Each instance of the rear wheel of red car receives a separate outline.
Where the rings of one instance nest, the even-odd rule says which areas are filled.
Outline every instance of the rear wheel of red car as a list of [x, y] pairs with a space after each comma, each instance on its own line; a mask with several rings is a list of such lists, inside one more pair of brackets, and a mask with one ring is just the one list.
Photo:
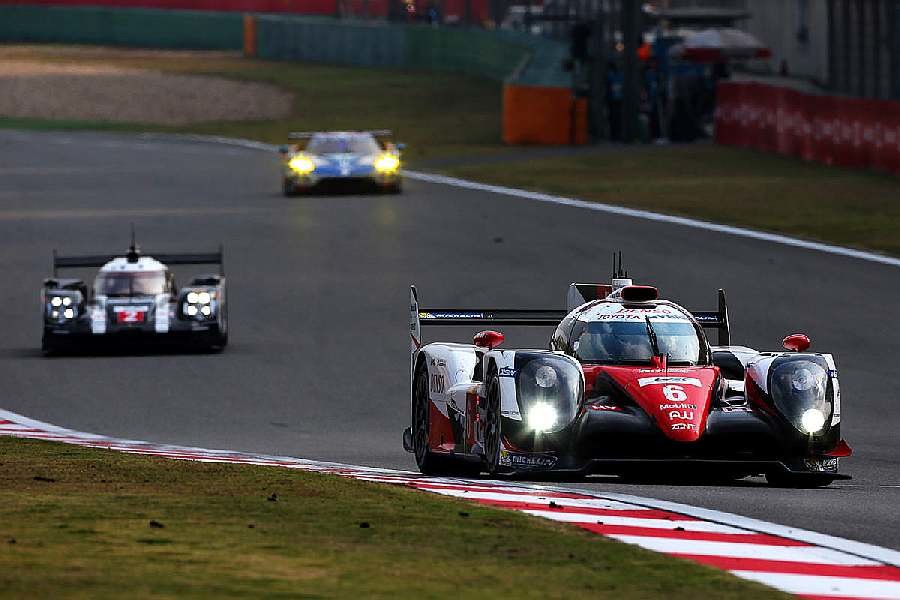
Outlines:
[[424, 474], [434, 475], [441, 474], [440, 459], [431, 452], [429, 447], [430, 431], [430, 402], [428, 386], [428, 377], [427, 368], [421, 365], [416, 372], [413, 389], [413, 424], [412, 429], [414, 453], [419, 470]]
[[495, 370], [489, 375], [486, 387], [486, 407], [484, 433], [485, 470], [492, 476], [497, 476], [500, 472], [501, 431], [500, 382]]

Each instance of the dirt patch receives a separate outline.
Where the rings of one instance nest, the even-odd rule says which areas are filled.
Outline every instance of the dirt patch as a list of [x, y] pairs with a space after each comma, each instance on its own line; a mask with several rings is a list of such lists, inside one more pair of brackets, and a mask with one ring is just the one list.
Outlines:
[[240, 121], [284, 118], [290, 114], [293, 98], [292, 94], [274, 86], [259, 83], [235, 81], [211, 76], [173, 74], [99, 64], [55, 63], [0, 56], [0, 117], [123, 122], [175, 125], [212, 121]]

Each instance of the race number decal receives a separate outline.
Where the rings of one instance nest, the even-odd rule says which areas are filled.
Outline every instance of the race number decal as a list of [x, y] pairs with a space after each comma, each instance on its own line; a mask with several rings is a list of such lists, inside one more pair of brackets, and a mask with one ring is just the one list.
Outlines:
[[688, 397], [688, 396], [683, 387], [679, 385], [665, 385], [662, 389], [665, 396], [670, 402], [684, 402]]

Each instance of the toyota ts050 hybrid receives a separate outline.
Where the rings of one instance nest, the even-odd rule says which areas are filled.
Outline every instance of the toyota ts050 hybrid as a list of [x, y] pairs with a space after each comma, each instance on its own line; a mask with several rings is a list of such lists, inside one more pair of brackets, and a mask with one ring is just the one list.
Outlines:
[[[659, 299], [656, 288], [634, 284], [620, 271], [610, 284], [571, 284], [567, 310], [420, 309], [415, 288], [411, 288], [411, 426], [403, 432], [404, 446], [425, 474], [448, 474], [483, 470], [492, 475], [544, 471], [615, 474], [624, 476], [709, 477], [731, 479], [764, 474], [772, 486], [822, 486], [849, 477], [838, 473], [838, 457], [849, 456], [850, 448], [840, 437], [841, 403], [838, 375], [832, 355], [806, 351], [810, 340], [802, 334], [791, 334], [782, 341], [786, 351], [762, 352], [731, 344], [725, 294], [720, 289], [718, 312], [692, 312], [672, 302]], [[473, 344], [421, 342], [420, 327], [429, 325], [502, 326], [554, 326], [548, 350], [503, 350], [503, 334], [488, 330], [475, 335]], [[703, 328], [718, 329], [718, 345], [710, 345]]]
[[358, 189], [371, 189], [393, 193], [401, 193], [400, 151], [405, 146], [392, 142], [392, 133], [387, 130], [351, 132], [295, 132], [288, 135], [294, 144], [281, 147], [283, 178], [283, 192], [287, 197], [316, 189], [334, 189], [340, 187]]
[[[45, 280], [41, 294], [41, 308], [43, 315], [42, 351], [46, 354], [82, 348], [90, 344], [143, 341], [170, 341], [216, 351], [223, 349], [227, 342], [227, 311], [222, 251], [205, 254], [157, 254], [143, 257], [133, 241], [130, 250], [123, 256], [100, 255], [78, 256], [59, 256], [53, 252], [53, 276]], [[195, 276], [187, 286], [178, 289], [167, 265], [212, 264], [219, 266], [219, 273]], [[88, 287], [81, 279], [58, 277], [60, 269], [100, 267], [92, 286]]]

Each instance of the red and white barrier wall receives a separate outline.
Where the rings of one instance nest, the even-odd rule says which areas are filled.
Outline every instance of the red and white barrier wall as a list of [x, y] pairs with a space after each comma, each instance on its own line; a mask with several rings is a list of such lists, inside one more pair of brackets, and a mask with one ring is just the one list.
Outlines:
[[869, 168], [900, 174], [900, 102], [862, 99], [810, 94], [786, 88], [753, 82], [721, 82], [717, 88], [715, 123], [715, 139], [718, 144], [745, 147], [799, 157], [805, 160], [846, 167]]
[[433, 478], [410, 472], [313, 461], [288, 457], [177, 446], [119, 439], [69, 430], [0, 410], [0, 436], [30, 438], [182, 460], [260, 465], [327, 473], [370, 482], [404, 486], [566, 523], [626, 543], [725, 570], [737, 576], [809, 599], [900, 599], [900, 552], [867, 544], [693, 506], [623, 494], [479, 479]]

